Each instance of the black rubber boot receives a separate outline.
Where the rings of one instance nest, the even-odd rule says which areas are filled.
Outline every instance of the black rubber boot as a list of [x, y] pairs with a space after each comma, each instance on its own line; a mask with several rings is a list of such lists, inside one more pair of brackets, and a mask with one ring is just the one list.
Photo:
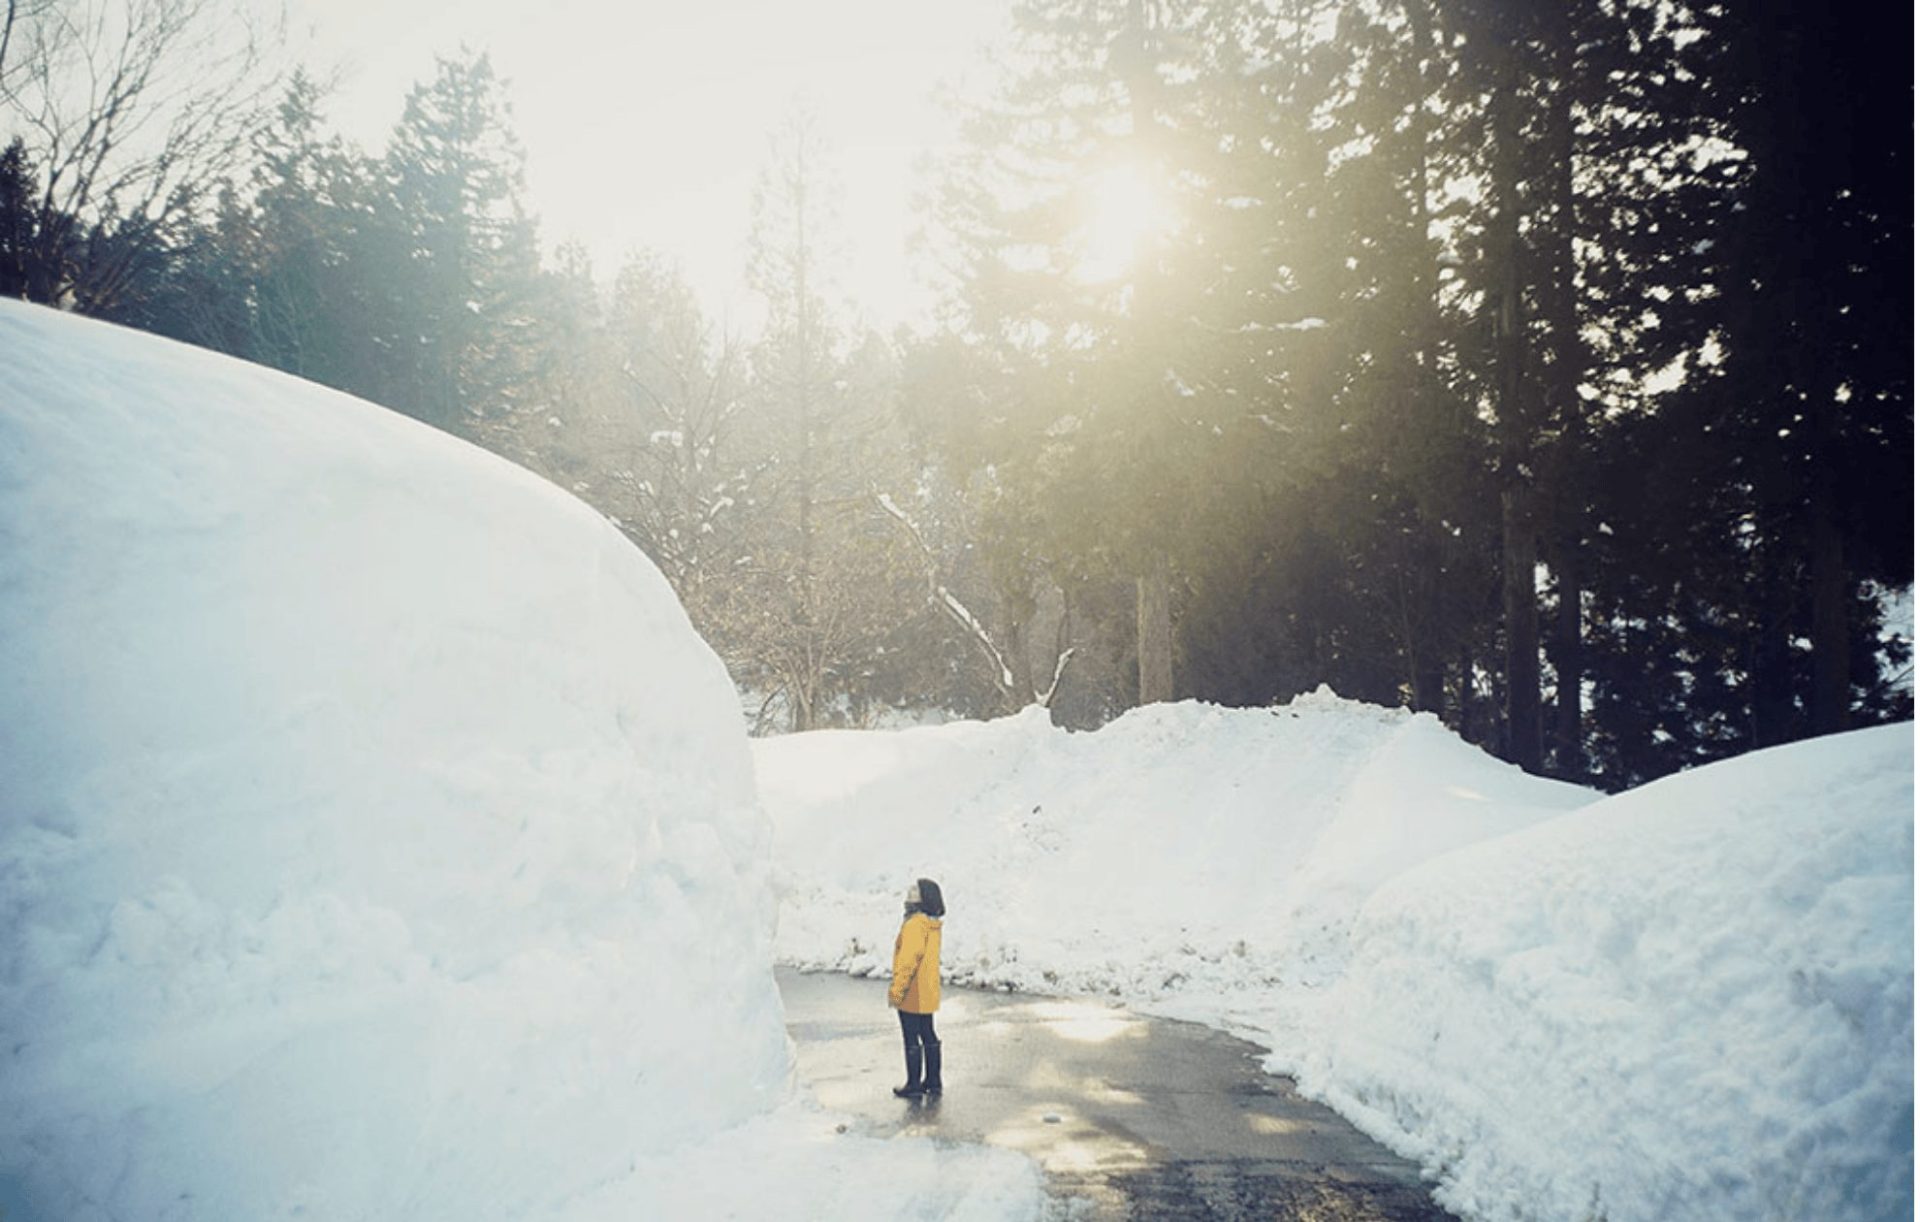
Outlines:
[[943, 1092], [942, 1075], [942, 1053], [940, 1040], [931, 1040], [926, 1043], [925, 1054], [925, 1076], [922, 1091], [928, 1095], [939, 1095]]
[[923, 1094], [922, 1077], [922, 1053], [918, 1047], [908, 1047], [906, 1051], [907, 1081], [906, 1086], [893, 1088], [893, 1093], [897, 1096], [905, 1098], [917, 1097]]

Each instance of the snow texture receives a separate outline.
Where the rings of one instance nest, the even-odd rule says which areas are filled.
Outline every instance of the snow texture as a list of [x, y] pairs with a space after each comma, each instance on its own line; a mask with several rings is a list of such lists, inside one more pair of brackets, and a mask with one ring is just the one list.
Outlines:
[[1088, 735], [1057, 731], [1038, 709], [1005, 720], [885, 733], [823, 731], [753, 744], [784, 899], [776, 951], [795, 964], [877, 974], [899, 878], [926, 875], [943, 884], [946, 966], [954, 980], [1051, 992], [1098, 992], [1237, 1032], [1272, 1048], [1268, 1063], [1426, 1169], [1443, 1203], [1470, 1219], [1908, 1219], [1912, 1212], [1913, 726], [1875, 729], [1750, 755], [1611, 798], [1527, 775], [1464, 744], [1431, 718], [1344, 701], [1323, 690], [1279, 709], [1234, 711], [1194, 704], [1149, 706]]
[[1468, 1215], [1493, 1218], [1520, 1201], [1540, 1217], [1632, 1219], [1908, 1219], [1913, 1215], [1913, 728], [1902, 724], [1779, 748], [1662, 780], [1563, 819], [1429, 864], [1384, 887], [1361, 915], [1351, 970], [1324, 1002], [1319, 1039], [1299, 1066], [1303, 1082], [1432, 1166], [1454, 1183], [1449, 1202]]
[[1032, 1165], [1009, 1153], [904, 1147], [845, 1134], [791, 1097], [789, 1051], [770, 967], [769, 837], [731, 684], [657, 571], [596, 513], [529, 474], [398, 415], [276, 373], [56, 312], [0, 301], [0, 1073], [0, 1207], [9, 1219], [622, 1218], [720, 1212], [803, 1218], [841, 1175], [868, 1186], [840, 1217], [995, 1217], [1031, 1215], [1041, 1199]]
[[[1000, 988], [1122, 993], [1135, 999], [1246, 982], [1316, 986], [1340, 975], [1349, 925], [1379, 881], [1423, 858], [1594, 800], [1590, 791], [1530, 777], [1462, 744], [1433, 719], [1344, 702], [1324, 692], [1276, 710], [1229, 710], [1199, 705], [1156, 705], [1132, 711], [1094, 734], [1057, 731], [1038, 706], [1011, 718], [889, 733], [832, 730], [755, 741], [761, 795], [775, 821], [775, 857], [784, 901], [777, 949], [782, 959], [806, 966], [877, 968], [889, 948], [867, 941], [899, 877], [934, 877], [952, 894], [974, 897], [944, 932], [943, 966], [956, 979]], [[1422, 794], [1419, 805], [1397, 800], [1409, 786]]]

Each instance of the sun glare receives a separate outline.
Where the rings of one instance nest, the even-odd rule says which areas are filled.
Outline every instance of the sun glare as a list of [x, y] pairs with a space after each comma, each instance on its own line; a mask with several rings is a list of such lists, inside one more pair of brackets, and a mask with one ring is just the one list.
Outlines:
[[1104, 283], [1120, 279], [1134, 268], [1146, 243], [1171, 229], [1171, 214], [1161, 192], [1142, 170], [1132, 166], [1115, 166], [1088, 180], [1082, 205], [1083, 222], [1079, 234], [1079, 252], [1074, 274], [1088, 283]]

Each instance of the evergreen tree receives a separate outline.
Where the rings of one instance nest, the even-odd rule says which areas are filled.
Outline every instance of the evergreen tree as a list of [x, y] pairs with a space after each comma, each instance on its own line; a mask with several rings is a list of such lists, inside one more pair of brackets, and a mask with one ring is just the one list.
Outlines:
[[452, 431], [473, 431], [485, 418], [503, 413], [526, 392], [533, 376], [535, 321], [531, 311], [540, 263], [535, 228], [523, 205], [523, 156], [510, 125], [510, 108], [486, 54], [439, 60], [435, 78], [411, 91], [385, 157], [385, 197], [379, 203], [377, 239], [361, 257], [391, 255], [385, 286], [369, 300], [386, 346], [388, 385], [381, 401]]
[[943, 222], [963, 247], [961, 333], [1002, 381], [1001, 412], [972, 461], [994, 467], [1000, 492], [1053, 534], [1048, 549], [1093, 581], [1124, 577], [1134, 585], [1134, 701], [1174, 695], [1174, 594], [1190, 577], [1207, 459], [1250, 407], [1233, 397], [1261, 375], [1247, 368], [1257, 350], [1275, 342], [1246, 329], [1254, 302], [1269, 295], [1267, 255], [1213, 245], [1228, 229], [1257, 243], [1262, 231], [1243, 205], [1276, 206], [1265, 192], [1249, 194], [1236, 175], [1271, 146], [1257, 133], [1225, 150], [1207, 119], [1245, 121], [1228, 99], [1204, 87], [1228, 73], [1200, 59], [1207, 19], [1225, 19], [1206, 6], [1135, 2], [1092, 4], [1047, 0], [1016, 10], [1025, 37], [999, 100], [971, 119], [968, 155], [951, 169], [944, 193]]
[[365, 392], [374, 387], [368, 375], [370, 336], [359, 308], [356, 278], [378, 274], [354, 258], [356, 236], [373, 194], [373, 176], [362, 158], [322, 130], [324, 88], [302, 70], [291, 78], [271, 121], [254, 136], [252, 166], [243, 181], [225, 187], [211, 222], [176, 259], [166, 297], [154, 324], [160, 331], [336, 387]]
[[1715, 95], [1732, 139], [1744, 154], [1723, 226], [1724, 380], [1714, 389], [1725, 410], [1718, 434], [1747, 494], [1756, 619], [1752, 696], [1756, 746], [1847, 728], [1875, 675], [1857, 665], [1861, 644], [1877, 637], [1878, 619], [1861, 595], [1865, 584], [1912, 585], [1912, 195], [1911, 62], [1902, 47], [1863, 34], [1838, 14], [1773, 2], [1720, 16], [1708, 36], [1720, 55]]
[[[40, 172], [23, 138], [14, 137], [0, 153], [0, 293], [10, 297], [46, 303], [54, 300], [65, 273], [62, 269], [74, 255], [68, 250], [69, 240], [48, 234], [46, 214], [41, 205]], [[71, 234], [77, 226], [71, 218], [62, 217], [55, 220], [55, 234]]]

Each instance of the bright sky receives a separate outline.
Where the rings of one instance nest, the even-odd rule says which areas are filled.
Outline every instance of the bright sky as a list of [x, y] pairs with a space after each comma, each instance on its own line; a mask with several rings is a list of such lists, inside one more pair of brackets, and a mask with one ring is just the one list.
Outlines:
[[549, 246], [571, 238], [587, 245], [598, 275], [609, 278], [631, 248], [649, 246], [677, 259], [709, 310], [737, 326], [756, 326], [758, 301], [743, 284], [751, 189], [773, 131], [798, 98], [806, 98], [823, 138], [836, 149], [843, 191], [844, 287], [870, 323], [885, 327], [920, 316], [930, 303], [909, 262], [916, 159], [953, 141], [956, 126], [933, 93], [941, 82], [975, 83], [986, 68], [979, 49], [1003, 24], [1009, 0], [691, 0], [615, 3], [599, 0], [292, 0], [293, 29], [308, 62], [345, 68], [343, 88], [330, 107], [334, 125], [373, 151], [383, 146], [409, 88], [433, 73], [433, 57], [466, 46], [490, 51], [496, 72], [508, 80], [517, 130], [528, 155], [528, 190]]

